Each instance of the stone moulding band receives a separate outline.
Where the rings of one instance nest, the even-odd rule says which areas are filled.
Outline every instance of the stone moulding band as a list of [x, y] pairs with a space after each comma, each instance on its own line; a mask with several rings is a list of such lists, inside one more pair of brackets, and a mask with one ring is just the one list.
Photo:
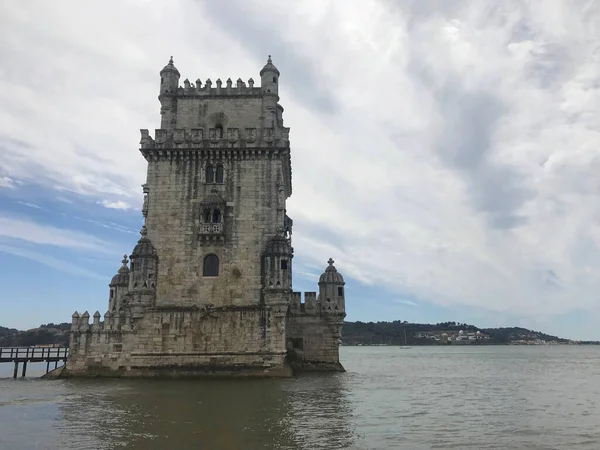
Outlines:
[[209, 305], [197, 306], [198, 305], [188, 306], [162, 305], [158, 305], [152, 308], [148, 308], [147, 312], [200, 312], [206, 310], [207, 308], [214, 312], [267, 312], [267, 307], [263, 305], [255, 305], [239, 306], [231, 305], [219, 307], [209, 307]]
[[164, 157], [184, 157], [188, 158], [207, 157], [213, 157], [217, 155], [222, 158], [231, 159], [238, 159], [263, 156], [276, 157], [287, 156], [291, 153], [287, 147], [265, 147], [243, 148], [229, 148], [225, 147], [211, 148], [205, 148], [195, 147], [193, 148], [174, 148], [152, 149], [141, 149], [140, 151], [146, 160], [157, 160]]

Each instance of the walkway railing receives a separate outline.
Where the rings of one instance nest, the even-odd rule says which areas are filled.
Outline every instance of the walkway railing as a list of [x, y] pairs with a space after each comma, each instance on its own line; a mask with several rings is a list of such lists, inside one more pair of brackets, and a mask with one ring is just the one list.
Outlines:
[[47, 362], [46, 373], [50, 372], [50, 363], [54, 361], [54, 369], [58, 368], [58, 362], [66, 363], [68, 356], [68, 347], [5, 347], [0, 349], [0, 363], [14, 362], [14, 369], [13, 378], [17, 378], [19, 363], [23, 363], [22, 372], [22, 377], [26, 377], [27, 364], [30, 362]]

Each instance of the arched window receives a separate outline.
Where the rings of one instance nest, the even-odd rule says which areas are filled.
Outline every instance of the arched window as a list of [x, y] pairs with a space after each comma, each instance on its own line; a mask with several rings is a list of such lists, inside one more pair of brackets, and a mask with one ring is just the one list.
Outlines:
[[214, 170], [212, 165], [208, 165], [206, 168], [206, 183], [214, 183]]
[[220, 139], [223, 137], [223, 127], [221, 124], [217, 124], [215, 127], [216, 132], [216, 136], [219, 140]]
[[211, 221], [211, 211], [209, 208], [205, 208], [203, 212], [203, 222], [206, 223], [210, 223]]
[[204, 258], [203, 269], [203, 276], [218, 276], [219, 268], [219, 260], [217, 256], [213, 254], [209, 254]]
[[221, 221], [221, 214], [219, 209], [215, 209], [213, 212], [213, 218], [212, 222], [215, 223], [220, 223]]
[[224, 170], [222, 165], [217, 165], [216, 170], [216, 183], [220, 183], [219, 184], [223, 183], [224, 177]]

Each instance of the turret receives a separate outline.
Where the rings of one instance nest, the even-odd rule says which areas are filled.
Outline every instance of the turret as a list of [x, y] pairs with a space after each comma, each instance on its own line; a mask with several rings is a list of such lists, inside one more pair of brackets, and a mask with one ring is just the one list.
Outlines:
[[278, 97], [278, 86], [280, 73], [277, 68], [273, 64], [271, 59], [271, 55], [269, 55], [267, 63], [260, 72], [261, 80], [261, 90], [265, 93], [271, 93]]
[[325, 314], [345, 314], [345, 296], [344, 287], [345, 283], [342, 276], [337, 270], [333, 264], [334, 260], [330, 258], [328, 261], [329, 265], [319, 279], [319, 301], [321, 305], [321, 311]]
[[158, 266], [158, 255], [147, 234], [146, 226], [144, 225], [140, 232], [141, 236], [130, 257], [129, 288], [123, 303], [133, 312], [134, 317], [139, 317], [145, 308], [153, 305], [155, 292], [156, 281], [156, 277]]
[[282, 236], [276, 236], [269, 241], [267, 245], [266, 251], [263, 257], [263, 282], [265, 290], [291, 290], [292, 286], [292, 268], [291, 264], [293, 256], [291, 247], [288, 240]]
[[[275, 236], [267, 242], [266, 250], [263, 256], [262, 268], [263, 272], [263, 299], [265, 304], [271, 311], [274, 316], [282, 318], [286, 315], [290, 303], [292, 287], [292, 268], [291, 263], [293, 255], [293, 251], [288, 239], [281, 236]], [[283, 334], [284, 328], [278, 330]]]
[[174, 65], [172, 55], [167, 65], [161, 70], [160, 75], [161, 79], [160, 90], [160, 94], [169, 93], [176, 93], [179, 85], [180, 73]]
[[129, 277], [130, 271], [127, 265], [128, 262], [127, 255], [123, 255], [122, 265], [119, 269], [117, 274], [113, 277], [109, 285], [110, 289], [109, 300], [109, 311], [118, 311], [121, 307], [123, 296], [127, 293], [129, 284]]

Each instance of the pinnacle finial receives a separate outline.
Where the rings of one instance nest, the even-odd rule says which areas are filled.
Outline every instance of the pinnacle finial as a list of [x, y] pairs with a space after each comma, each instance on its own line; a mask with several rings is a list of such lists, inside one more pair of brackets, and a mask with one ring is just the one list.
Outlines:
[[271, 63], [272, 63], [271, 55], [268, 55], [268, 61], [266, 62]]
[[125, 265], [129, 262], [128, 261], [126, 253], [124, 256], [123, 254], [123, 258], [121, 262], [122, 262], [123, 266], [127, 266]]
[[333, 265], [335, 261], [331, 258], [330, 257], [328, 261], [327, 261], [330, 267], [331, 266]]
[[140, 232], [141, 236], [144, 237], [147, 235], [147, 230], [145, 225], [143, 225]]
[[174, 56], [170, 56], [169, 64], [172, 65], [174, 64], [173, 57]]

